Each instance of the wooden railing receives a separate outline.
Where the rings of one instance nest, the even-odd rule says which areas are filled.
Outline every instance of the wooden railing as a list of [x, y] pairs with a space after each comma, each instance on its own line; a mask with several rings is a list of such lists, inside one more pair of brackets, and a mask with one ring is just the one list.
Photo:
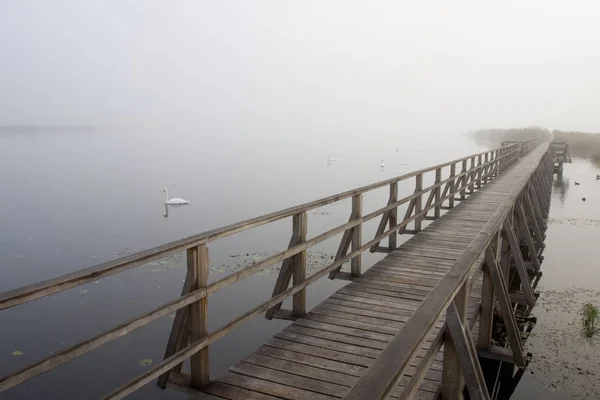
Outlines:
[[[306, 312], [305, 288], [324, 276], [347, 278], [361, 274], [361, 254], [367, 250], [382, 250], [378, 243], [389, 237], [388, 252], [396, 247], [396, 233], [414, 233], [421, 229], [423, 220], [440, 217], [442, 209], [450, 208], [503, 171], [523, 154], [523, 149], [529, 149], [540, 143], [541, 139], [532, 139], [455, 160], [307, 203], [209, 231], [72, 273], [0, 294], [0, 311], [12, 307], [101, 279], [166, 257], [177, 252], [186, 251], [188, 269], [181, 297], [159, 307], [152, 311], [59, 352], [0, 379], [0, 392], [16, 386], [169, 314], [176, 313], [164, 360], [141, 375], [111, 392], [105, 399], [121, 399], [158, 377], [158, 384], [162, 389], [169, 385], [180, 388], [181, 384], [172, 382], [189, 381], [192, 387], [201, 387], [209, 383], [210, 373], [208, 358], [209, 346], [252, 317], [265, 312], [268, 317], [296, 318]], [[293, 219], [293, 230], [289, 248], [208, 285], [209, 257], [207, 244], [223, 238], [289, 217]], [[207, 331], [207, 302], [209, 296], [228, 286], [280, 262], [284, 262], [271, 298], [212, 332]], [[307, 239], [307, 211], [352, 197], [352, 212], [349, 222]], [[306, 276], [306, 250], [338, 234], [343, 234], [337, 255], [332, 263], [310, 276]], [[362, 214], [362, 197], [364, 193], [387, 186], [391, 187], [387, 206], [366, 215]], [[436, 304], [436, 312], [444, 309], [460, 290], [467, 267], [463, 266], [457, 271], [462, 275], [450, 282], [454, 289], [444, 295], [444, 302], [440, 305]], [[361, 242], [361, 225], [381, 215], [382, 219], [374, 239], [366, 243]], [[415, 193], [398, 200], [398, 182], [415, 178]], [[397, 222], [397, 207], [409, 202], [408, 210], [402, 222]], [[293, 295], [293, 309], [288, 312], [280, 310], [281, 303]], [[428, 173], [436, 174], [434, 184], [423, 188], [423, 176]], [[182, 362], [191, 358], [191, 377], [181, 373]], [[340, 269], [349, 260], [351, 264], [350, 274], [343, 273]], [[411, 222], [415, 228], [410, 231], [406, 229]], [[426, 194], [428, 198], [424, 205], [422, 199]], [[288, 287], [291, 278], [294, 285]], [[426, 215], [433, 210], [433, 216]]]
[[[412, 377], [402, 393], [403, 398], [410, 398], [415, 393], [439, 350], [444, 345], [441, 393], [443, 399], [462, 398], [462, 382], [463, 376], [471, 399], [490, 399], [477, 356], [483, 351], [505, 357], [524, 367], [526, 361], [519, 330], [512, 307], [509, 291], [509, 275], [515, 268], [526, 305], [533, 306], [535, 299], [527, 269], [540, 270], [539, 257], [542, 246], [545, 223], [549, 207], [552, 173], [552, 154], [547, 150], [534, 173], [512, 188], [492, 218], [483, 228], [471, 243], [467, 251], [463, 253], [367, 371], [345, 396], [344, 400], [373, 399], [385, 399], [408, 369], [412, 361], [422, 347], [436, 324], [445, 314], [446, 328], [437, 335], [416, 371], [411, 371]], [[476, 350], [466, 318], [467, 302], [472, 286], [483, 273], [479, 331]], [[497, 348], [491, 344], [493, 316], [497, 300], [507, 333], [511, 349]], [[526, 243], [530, 267], [525, 262], [520, 243]]]

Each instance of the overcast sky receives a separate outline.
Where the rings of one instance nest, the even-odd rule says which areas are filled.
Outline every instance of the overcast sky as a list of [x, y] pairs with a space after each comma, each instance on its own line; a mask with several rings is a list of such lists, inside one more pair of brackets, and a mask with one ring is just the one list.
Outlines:
[[487, 127], [509, 127], [536, 124], [551, 128], [600, 131], [600, 7], [596, 2], [538, 1], [324, 1], [240, 1], [0, 0], [0, 124], [25, 123], [53, 124], [226, 125], [233, 129], [251, 122], [259, 124], [296, 125], [315, 130], [350, 129], [389, 132], [403, 131], [452, 133]]

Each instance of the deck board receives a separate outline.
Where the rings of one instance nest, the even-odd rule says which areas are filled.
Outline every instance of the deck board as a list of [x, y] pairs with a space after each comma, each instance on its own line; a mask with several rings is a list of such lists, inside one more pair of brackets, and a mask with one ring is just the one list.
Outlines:
[[[429, 224], [423, 231], [413, 236], [370, 268], [292, 324], [279, 332], [262, 346], [230, 368], [230, 372], [211, 383], [204, 391], [208, 395], [231, 400], [251, 398], [262, 399], [341, 399], [381, 353], [456, 260], [467, 250], [475, 235], [481, 231], [516, 184], [531, 172], [532, 163], [521, 160]], [[436, 399], [442, 377], [443, 345], [430, 366], [413, 399]], [[390, 395], [395, 398], [401, 398], [404, 389], [444, 323], [444, 316], [428, 336], [416, 358]], [[471, 290], [467, 313], [472, 336], [476, 341], [482, 277], [478, 276]], [[524, 159], [539, 157], [540, 148], [527, 155]]]

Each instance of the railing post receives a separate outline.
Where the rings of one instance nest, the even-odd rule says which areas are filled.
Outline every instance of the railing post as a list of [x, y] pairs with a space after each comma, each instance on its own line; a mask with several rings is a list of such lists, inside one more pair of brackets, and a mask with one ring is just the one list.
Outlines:
[[[362, 238], [362, 224], [361, 224], [354, 227], [352, 233], [352, 252], [357, 250], [363, 245], [361, 244]], [[352, 214], [356, 215], [356, 218], [362, 218], [362, 194], [358, 194], [353, 196], [352, 201]], [[351, 259], [351, 277], [357, 277], [361, 275], [361, 253]], [[396, 236], [395, 232], [392, 236]]]
[[456, 165], [454, 162], [450, 167], [450, 178], [453, 178], [450, 183], [450, 192], [451, 196], [449, 198], [449, 208], [453, 208], [454, 207], [455, 197], [454, 199], [456, 187], [456, 180], [454, 177], [456, 174]]
[[[441, 389], [441, 395], [442, 399], [462, 399], [463, 384], [464, 380], [463, 373], [457, 350], [451, 335], [446, 327], [443, 358], [443, 367]], [[467, 310], [469, 291], [468, 285], [465, 283], [456, 295], [454, 301], [463, 325], [466, 324]]]
[[[390, 185], [390, 191], [389, 202], [392, 203], [396, 202], [398, 199], [398, 183], [393, 181]], [[389, 227], [390, 229], [397, 225], [397, 207], [393, 207], [389, 212]], [[392, 250], [396, 249], [397, 245], [397, 234], [394, 233], [389, 236], [389, 249]]]
[[[293, 285], [297, 285], [303, 282], [306, 278], [306, 250], [294, 255]], [[298, 235], [299, 243], [300, 244], [306, 241], [307, 229], [307, 213], [305, 212], [293, 215], [293, 233]], [[306, 313], [306, 290], [303, 289], [293, 295], [293, 304], [292, 315], [295, 317], [303, 317]]]
[[[435, 218], [439, 218], [441, 214], [441, 206], [440, 202], [441, 196], [441, 186], [439, 186], [435, 188], [435, 201], [434, 216]], [[442, 172], [441, 168], [437, 168], [436, 171], [435, 180], [435, 184], [439, 184], [441, 181]]]
[[463, 160], [462, 163], [462, 169], [461, 174], [465, 174], [461, 177], [461, 188], [460, 197], [461, 201], [466, 199], [466, 190], [468, 174], [467, 173], [467, 160]]
[[[208, 249], [205, 243], [187, 250], [187, 260], [188, 270], [192, 270], [195, 282], [193, 290], [207, 287], [208, 282], [209, 264]], [[204, 339], [208, 334], [208, 298], [206, 297], [190, 305], [190, 340], [193, 341]], [[209, 354], [209, 348], [205, 347], [197, 353], [191, 356], [190, 361], [191, 371], [191, 386], [197, 388], [205, 387], [210, 381]]]
[[482, 162], [482, 156], [480, 155], [478, 155], [478, 159], [477, 178], [477, 186], [475, 186], [479, 189], [481, 187], [482, 175], [483, 171]]
[[[415, 215], [421, 214], [422, 210], [422, 195], [418, 195], [415, 200]], [[423, 187], [423, 175], [419, 173], [416, 177], [416, 184], [415, 191], [418, 192], [422, 191]], [[424, 216], [420, 216], [415, 218], [415, 232], [420, 232], [422, 227], [421, 222]]]
[[474, 191], [476, 175], [475, 160], [475, 156], [471, 158], [470, 168], [470, 172], [469, 176], [470, 176], [469, 192], [471, 195]]
[[490, 152], [486, 152], [484, 158], [485, 167], [484, 168], [484, 176], [483, 181], [484, 185], [487, 184], [488, 180], [488, 173], [490, 170], [490, 165], [488, 165]]

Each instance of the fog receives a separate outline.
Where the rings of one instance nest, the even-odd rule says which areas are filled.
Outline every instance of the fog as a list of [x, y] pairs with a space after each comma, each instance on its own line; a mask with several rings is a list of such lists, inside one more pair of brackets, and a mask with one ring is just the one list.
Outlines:
[[600, 130], [600, 67], [598, 7], [594, 2], [520, 1], [493, 3], [474, 1], [387, 2], [345, 1], [86, 1], [0, 0], [0, 124], [125, 125], [200, 128], [204, 132], [235, 131], [245, 135], [260, 131], [275, 135], [321, 134], [365, 138], [375, 135], [420, 134], [456, 134], [479, 128], [537, 125], [555, 129], [594, 131]]

